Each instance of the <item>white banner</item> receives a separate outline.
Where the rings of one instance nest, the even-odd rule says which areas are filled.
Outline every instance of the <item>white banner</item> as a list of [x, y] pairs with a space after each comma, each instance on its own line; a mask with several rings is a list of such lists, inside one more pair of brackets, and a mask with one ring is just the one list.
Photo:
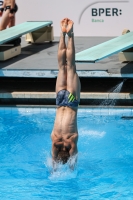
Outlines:
[[[45, 21], [49, 20], [53, 21], [54, 31], [55, 36], [60, 36], [60, 19], [67, 17], [74, 21], [74, 28], [75, 36], [116, 36], [121, 35], [122, 31], [126, 28], [132, 31], [133, 29], [133, 25], [132, 21], [133, 17], [133, 10], [132, 12], [133, 4], [133, 0], [75, 0], [67, 0], [66, 2], [61, 0], [35, 0], [37, 1], [30, 0], [26, 1], [20, 0], [15, 0], [19, 8], [16, 17], [16, 24], [18, 24], [27, 21]], [[0, 0], [0, 6], [3, 1]]]

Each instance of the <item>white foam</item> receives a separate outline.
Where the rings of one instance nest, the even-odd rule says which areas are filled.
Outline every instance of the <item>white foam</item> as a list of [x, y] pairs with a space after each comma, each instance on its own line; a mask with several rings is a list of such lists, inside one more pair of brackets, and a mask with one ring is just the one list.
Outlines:
[[105, 131], [101, 131], [91, 130], [80, 129], [79, 132], [80, 133], [80, 137], [85, 137], [83, 136], [87, 137], [85, 136], [94, 137], [97, 138], [95, 137], [99, 138], [103, 138], [105, 136], [106, 132]]
[[65, 165], [61, 164], [60, 163], [56, 164], [56, 170], [53, 170], [52, 159], [51, 157], [47, 157], [46, 163], [44, 163], [47, 168], [49, 172], [48, 180], [49, 178], [50, 180], [55, 182], [56, 181], [65, 180], [72, 179], [77, 177], [77, 172], [76, 167], [73, 171], [70, 167], [70, 163], [72, 165], [74, 165], [75, 160], [77, 156], [77, 154], [75, 158], [75, 156], [70, 159]]
[[63, 165], [59, 164], [61, 165], [58, 165], [58, 169], [57, 170], [52, 172], [49, 176], [48, 178], [53, 181], [67, 180], [72, 179], [77, 177], [77, 170], [72, 171], [69, 167], [68, 164]]

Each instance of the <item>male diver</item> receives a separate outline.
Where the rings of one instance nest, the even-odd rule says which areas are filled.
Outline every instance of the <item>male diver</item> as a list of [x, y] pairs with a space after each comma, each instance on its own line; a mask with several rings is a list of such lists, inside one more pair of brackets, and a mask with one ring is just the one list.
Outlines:
[[0, 31], [1, 31], [7, 28], [8, 26], [9, 28], [15, 25], [15, 13], [17, 12], [18, 8], [18, 7], [15, 2], [15, 0], [4, 0], [3, 3], [2, 7], [0, 9], [0, 16], [2, 16], [2, 18], [0, 24]]
[[[81, 87], [79, 78], [76, 72], [75, 57], [74, 35], [73, 28], [73, 21], [67, 18], [66, 18], [61, 21], [61, 33], [59, 45], [58, 50], [58, 60], [59, 70], [57, 79], [56, 84], [56, 102], [57, 108], [55, 121], [53, 129], [51, 136], [52, 142], [52, 151], [53, 167], [55, 167], [56, 163], [60, 163], [64, 164], [68, 162], [69, 160], [69, 165], [71, 169], [74, 169], [74, 163], [70, 161], [73, 160], [74, 157], [76, 162], [76, 156], [78, 151], [77, 146], [78, 137], [77, 120], [77, 112], [80, 99], [80, 91]], [[68, 36], [68, 43], [66, 48], [65, 39], [66, 33]]]

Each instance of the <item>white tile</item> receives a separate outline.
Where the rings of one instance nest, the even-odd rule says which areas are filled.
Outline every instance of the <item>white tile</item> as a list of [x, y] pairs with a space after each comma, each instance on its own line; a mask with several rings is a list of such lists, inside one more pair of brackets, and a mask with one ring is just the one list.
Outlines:
[[24, 98], [31, 98], [31, 96], [29, 92], [25, 92], [24, 94]]
[[25, 109], [25, 113], [33, 113], [33, 108], [32, 107], [30, 108], [26, 107]]
[[41, 106], [40, 111], [42, 114], [48, 111], [47, 110], [47, 109], [42, 107]]
[[132, 110], [129, 108], [125, 109], [123, 109], [123, 111], [122, 116], [126, 115], [131, 116], [132, 114]]
[[24, 114], [25, 112], [25, 108], [17, 107], [17, 109], [20, 114]]
[[101, 108], [99, 112], [100, 114], [101, 115], [105, 115], [103, 116], [108, 115], [109, 115], [109, 108]]
[[34, 107], [33, 109], [33, 113], [41, 113], [41, 108], [40, 107], [38, 108], [39, 107]]
[[56, 113], [56, 109], [54, 108], [47, 108], [47, 113], [51, 113], [55, 114]]

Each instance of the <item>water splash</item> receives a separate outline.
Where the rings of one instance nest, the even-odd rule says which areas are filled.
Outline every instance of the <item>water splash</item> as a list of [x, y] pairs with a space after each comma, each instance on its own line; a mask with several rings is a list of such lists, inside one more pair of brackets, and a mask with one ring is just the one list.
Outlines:
[[72, 157], [71, 156], [71, 160], [70, 158], [67, 163], [64, 165], [60, 163], [56, 164], [56, 170], [53, 170], [53, 166], [52, 159], [51, 157], [47, 157], [47, 159], [46, 163], [44, 163], [47, 168], [49, 172], [48, 179], [50, 179], [50, 180], [55, 182], [58, 181], [67, 180], [72, 179], [77, 177], [77, 171], [76, 166], [73, 171], [70, 167], [70, 163], [74, 165], [75, 165], [75, 161], [77, 157], [77, 155]]
[[57, 181], [68, 180], [73, 179], [77, 177], [77, 170], [72, 171], [71, 169], [70, 171], [70, 167], [69, 169], [67, 164], [65, 165], [61, 165], [61, 163], [58, 167], [58, 170], [57, 171], [53, 171], [49, 176], [48, 178], [52, 181], [55, 181], [53, 182]]
[[109, 90], [109, 95], [112, 94], [113, 94], [113, 99], [106, 99], [103, 101], [102, 102], [100, 105], [101, 106], [112, 106], [110, 107], [115, 106], [117, 100], [118, 94], [118, 92], [119, 94], [121, 90], [124, 82], [126, 81], [126, 79], [124, 80], [120, 83], [115, 86], [116, 87], [111, 88], [110, 92]]
[[102, 100], [98, 99], [93, 101], [92, 104], [93, 105], [99, 105], [99, 107], [102, 106], [115, 106], [117, 100], [118, 94], [118, 92], [119, 94], [122, 88], [124, 83], [127, 79], [124, 79], [123, 81], [112, 88], [108, 91], [109, 95], [112, 93], [113, 93], [113, 99], [108, 99]]

